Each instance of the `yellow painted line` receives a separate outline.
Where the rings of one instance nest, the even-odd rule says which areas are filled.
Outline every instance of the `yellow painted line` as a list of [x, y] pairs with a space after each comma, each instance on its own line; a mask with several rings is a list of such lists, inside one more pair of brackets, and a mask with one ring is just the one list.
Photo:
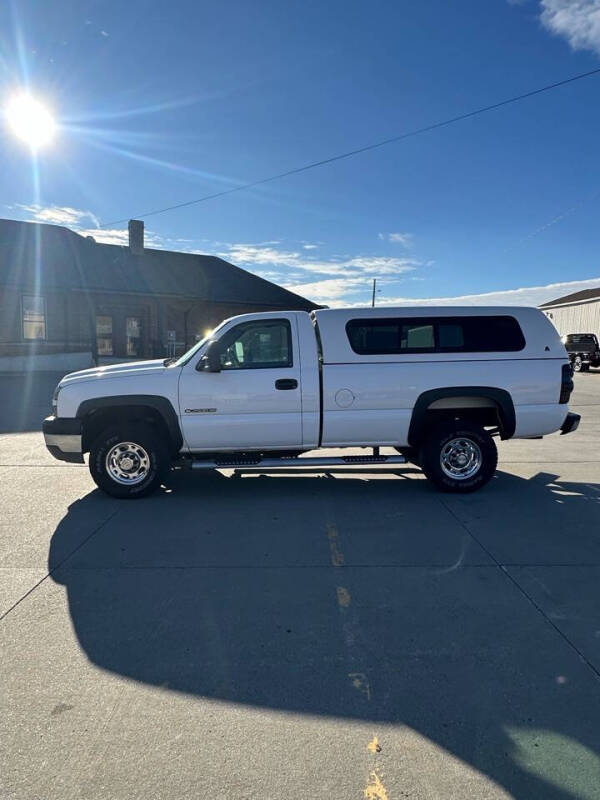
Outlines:
[[372, 771], [369, 777], [369, 781], [364, 791], [364, 797], [368, 800], [389, 800], [387, 792], [377, 773]]
[[327, 530], [330, 549], [331, 560], [333, 567], [340, 567], [344, 565], [344, 556], [341, 550], [339, 535], [339, 533], [335, 525], [331, 523], [327, 523]]
[[378, 740], [378, 738], [376, 735], [369, 743], [366, 748], [371, 752], [375, 754], [381, 752], [381, 747]]
[[344, 587], [338, 586], [336, 590], [337, 596], [337, 601], [339, 606], [343, 608], [348, 608], [351, 603], [351, 596], [348, 590]]

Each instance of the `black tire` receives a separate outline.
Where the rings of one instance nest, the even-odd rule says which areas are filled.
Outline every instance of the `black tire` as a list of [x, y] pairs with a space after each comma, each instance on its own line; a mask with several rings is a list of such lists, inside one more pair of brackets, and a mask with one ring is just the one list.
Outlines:
[[581, 372], [582, 371], [586, 372], [590, 370], [590, 365], [586, 363], [585, 362], [582, 366]]
[[[167, 447], [157, 435], [151, 426], [142, 424], [128, 424], [120, 428], [112, 428], [101, 433], [90, 448], [89, 467], [91, 475], [97, 486], [109, 495], [121, 499], [135, 499], [149, 495], [159, 487], [169, 469], [169, 457]], [[109, 456], [112, 452], [113, 472], [117, 472], [119, 468], [119, 451], [112, 451], [118, 444], [124, 444], [120, 451], [124, 458], [134, 462], [129, 474], [134, 475], [131, 485], [126, 483], [128, 469], [122, 469], [122, 483], [114, 476], [108, 466]], [[126, 448], [126, 443], [132, 443], [134, 447]], [[125, 463], [122, 458], [120, 464]]]
[[[447, 492], [464, 493], [475, 491], [485, 485], [492, 477], [496, 471], [498, 455], [496, 445], [490, 434], [478, 425], [467, 421], [457, 420], [441, 424], [432, 431], [422, 445], [420, 455], [421, 467], [427, 478], [440, 489]], [[454, 477], [448, 472], [464, 470], [464, 477]], [[451, 449], [445, 450], [454, 440], [459, 440]], [[463, 466], [461, 461], [464, 456], [468, 462]], [[441, 464], [444, 459], [445, 467]]]
[[584, 366], [582, 361], [581, 356], [576, 356], [573, 361], [572, 364], [574, 373], [575, 372], [580, 372], [582, 371]]

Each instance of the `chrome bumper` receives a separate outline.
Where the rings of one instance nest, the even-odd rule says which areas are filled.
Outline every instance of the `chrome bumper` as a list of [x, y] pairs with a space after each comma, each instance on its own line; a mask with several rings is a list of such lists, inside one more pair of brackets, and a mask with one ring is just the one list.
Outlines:
[[59, 418], [51, 416], [43, 420], [43, 431], [46, 447], [54, 458], [71, 463], [84, 463], [82, 448], [81, 420], [77, 418]]

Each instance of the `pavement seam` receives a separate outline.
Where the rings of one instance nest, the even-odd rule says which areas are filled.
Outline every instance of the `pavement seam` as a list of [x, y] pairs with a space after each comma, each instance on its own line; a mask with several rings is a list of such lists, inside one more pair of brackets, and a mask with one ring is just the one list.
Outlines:
[[[266, 565], [230, 565], [224, 564], [208, 565], [179, 564], [167, 565], [153, 565], [149, 564], [125, 565], [114, 564], [116, 565], [77, 565], [67, 568], [71, 570], [87, 570], [91, 571], [108, 570], [213, 570], [298, 570], [305, 569], [309, 570], [320, 569], [330, 570], [332, 565], [324, 564], [288, 565], [284, 564]], [[435, 570], [446, 569], [450, 566], [446, 563], [426, 564], [419, 563], [401, 564], [391, 564], [346, 564], [337, 568], [342, 569], [428, 569]], [[463, 564], [462, 568], [496, 568], [496, 564], [492, 563]]]
[[[178, 564], [162, 565], [142, 564], [86, 565], [69, 566], [69, 570], [87, 570], [91, 571], [110, 570], [238, 570], [273, 570], [332, 569], [330, 564], [308, 564], [294, 565], [278, 564], [272, 565], [208, 564]], [[492, 563], [479, 563], [461, 564], [461, 569], [510, 568], [600, 568], [600, 562], [570, 563], [529, 563], [507, 562], [496, 562]], [[339, 569], [425, 569], [436, 570], [448, 568], [449, 564], [439, 563], [417, 563], [395, 564], [345, 564]], [[11, 570], [13, 567], [0, 567], [0, 570], [4, 569]]]
[[500, 562], [493, 554], [478, 538], [447, 504], [440, 498], [440, 503], [463, 529], [488, 555], [494, 562], [497, 567], [538, 612], [544, 619], [554, 630], [570, 647], [578, 656], [581, 661], [589, 668], [598, 680], [600, 680], [600, 672], [595, 666], [575, 644], [550, 618], [541, 607], [525, 589], [508, 570], [507, 566]]
[[58, 564], [44, 576], [10, 607], [7, 611], [0, 615], [0, 623], [24, 600], [31, 594], [49, 577], [59, 569], [77, 552], [99, 531], [109, 522], [110, 522], [121, 509], [118, 508], [101, 523], [76, 547]]
[[45, 464], [7, 463], [0, 463], [0, 467], [7, 468], [17, 467], [34, 468], [41, 468], [64, 469], [78, 469], [85, 468], [85, 465], [75, 464]]

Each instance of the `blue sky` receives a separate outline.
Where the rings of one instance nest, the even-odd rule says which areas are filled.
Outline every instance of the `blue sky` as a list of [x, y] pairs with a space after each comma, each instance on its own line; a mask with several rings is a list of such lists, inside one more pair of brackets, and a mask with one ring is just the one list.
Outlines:
[[[35, 185], [30, 152], [1, 126], [0, 215], [61, 223], [83, 230], [257, 179], [450, 117], [600, 66], [600, 0], [418, 0], [327, 0], [255, 0], [189, 1], [9, 0], [0, 6], [0, 105], [25, 86], [51, 107], [60, 124], [54, 143], [37, 155], [39, 184]], [[257, 188], [146, 219], [149, 245], [217, 254], [318, 301], [334, 305], [369, 302], [373, 276], [379, 280], [378, 303], [484, 295], [491, 302], [537, 302], [600, 282], [600, 186], [598, 182], [598, 135], [600, 127], [600, 75], [431, 133]], [[123, 225], [95, 236], [123, 242]]]

